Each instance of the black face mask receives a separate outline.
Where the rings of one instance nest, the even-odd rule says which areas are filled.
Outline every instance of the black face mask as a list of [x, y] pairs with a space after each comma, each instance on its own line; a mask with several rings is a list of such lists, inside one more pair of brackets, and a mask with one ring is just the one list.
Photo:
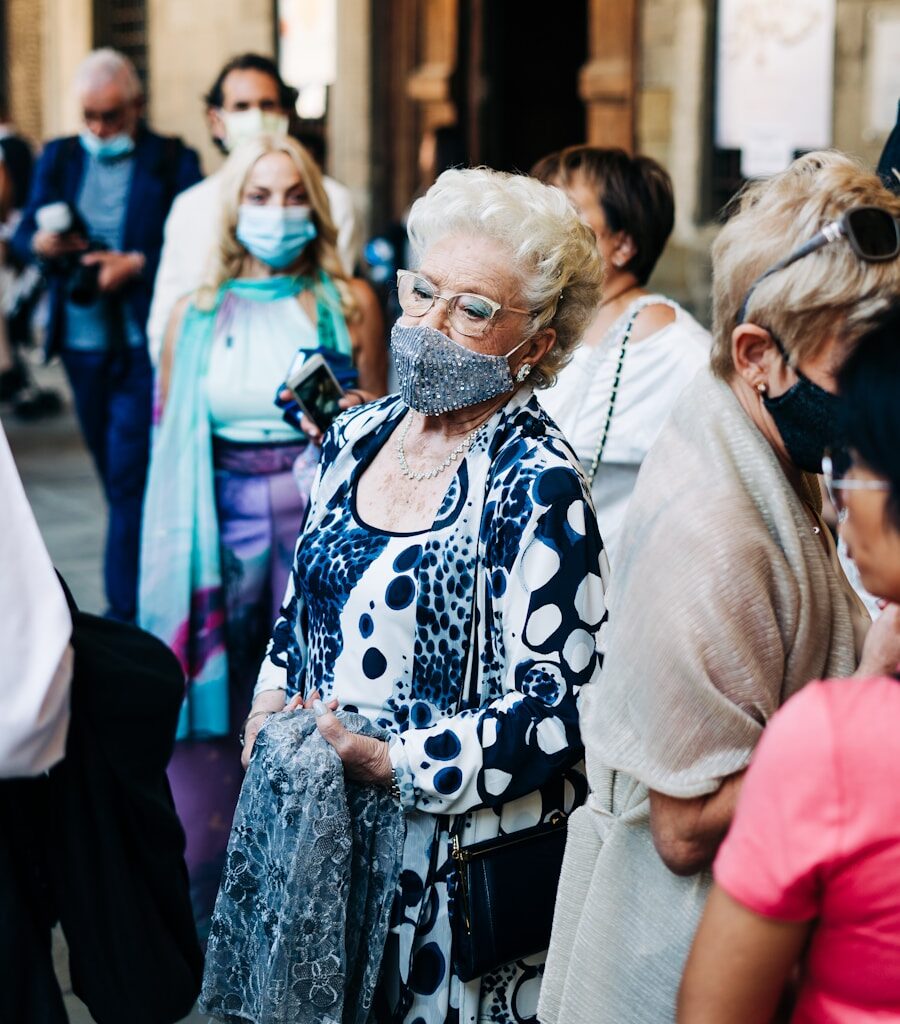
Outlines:
[[798, 468], [810, 473], [820, 473], [825, 450], [836, 444], [838, 432], [840, 401], [839, 397], [825, 390], [794, 369], [798, 382], [782, 395], [774, 398], [763, 396], [763, 404], [771, 416], [781, 436], [791, 460]]

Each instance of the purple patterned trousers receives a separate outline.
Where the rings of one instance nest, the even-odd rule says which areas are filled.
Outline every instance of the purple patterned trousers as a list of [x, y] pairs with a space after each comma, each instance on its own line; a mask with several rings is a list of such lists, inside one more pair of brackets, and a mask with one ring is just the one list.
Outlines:
[[186, 857], [191, 879], [191, 890], [198, 930], [204, 942], [222, 871], [231, 822], [243, 779], [237, 735], [250, 705], [255, 680], [291, 571], [294, 547], [308, 499], [308, 493], [301, 494], [291, 468], [305, 447], [301, 445], [270, 446], [238, 445], [216, 440], [214, 446], [216, 499], [220, 536], [223, 585], [226, 597], [226, 643], [229, 661], [230, 736], [206, 740], [179, 741], [168, 769], [177, 810], [187, 833]]

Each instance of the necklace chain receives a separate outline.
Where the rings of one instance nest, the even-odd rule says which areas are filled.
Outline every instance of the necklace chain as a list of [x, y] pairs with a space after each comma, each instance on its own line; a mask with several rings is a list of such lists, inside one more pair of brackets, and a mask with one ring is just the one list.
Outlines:
[[397, 459], [402, 473], [407, 479], [418, 482], [434, 479], [449, 468], [462, 453], [467, 453], [484, 424], [480, 425], [469, 432], [460, 442], [444, 459], [441, 463], [427, 470], [417, 471], [412, 470], [408, 463], [405, 451], [405, 444], [412, 422], [412, 415], [410, 411], [399, 433], [396, 444]]
[[607, 444], [614, 413], [626, 353], [632, 332], [639, 314], [647, 306], [660, 301], [658, 297], [650, 295], [639, 298], [632, 303], [623, 315], [627, 314], [628, 318], [623, 331], [612, 385], [607, 414], [601, 436], [594, 455], [588, 475], [588, 483], [592, 485]]

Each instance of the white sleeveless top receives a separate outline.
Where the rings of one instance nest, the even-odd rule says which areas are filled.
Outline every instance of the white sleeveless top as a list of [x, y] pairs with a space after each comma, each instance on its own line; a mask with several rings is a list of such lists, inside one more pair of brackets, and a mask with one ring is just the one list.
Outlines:
[[247, 299], [231, 292], [218, 312], [205, 385], [213, 435], [233, 442], [254, 443], [303, 443], [304, 436], [284, 421], [281, 412], [274, 404], [277, 387], [284, 381], [298, 349], [312, 349], [318, 346], [318, 330], [300, 305], [296, 295], [270, 301]]
[[606, 423], [624, 329], [637, 308], [661, 303], [675, 310], [675, 321], [638, 342], [630, 342], [626, 350], [608, 437], [591, 489], [604, 546], [614, 567], [619, 530], [642, 462], [655, 440], [676, 399], [701, 367], [709, 365], [711, 335], [688, 313], [664, 295], [644, 296], [632, 302], [595, 347], [580, 345], [552, 388], [536, 392], [540, 401], [568, 439], [585, 471], [589, 472]]

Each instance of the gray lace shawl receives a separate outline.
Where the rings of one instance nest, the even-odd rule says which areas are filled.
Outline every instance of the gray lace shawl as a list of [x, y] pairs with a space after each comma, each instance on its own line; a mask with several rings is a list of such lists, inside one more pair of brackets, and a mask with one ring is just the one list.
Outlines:
[[[259, 734], [233, 822], [225, 869], [211, 928], [200, 1004], [202, 1011], [232, 1024], [364, 1024], [369, 1018], [399, 874], [405, 831], [402, 813], [386, 788], [345, 782], [342, 764], [335, 751], [318, 733], [312, 712], [298, 711], [272, 717]], [[338, 713], [347, 730], [381, 738], [385, 736], [358, 714]]]

